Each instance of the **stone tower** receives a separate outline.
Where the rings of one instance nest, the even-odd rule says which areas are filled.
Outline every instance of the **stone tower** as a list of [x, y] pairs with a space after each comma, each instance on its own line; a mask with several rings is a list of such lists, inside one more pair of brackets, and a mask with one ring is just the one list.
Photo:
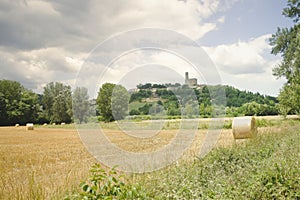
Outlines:
[[185, 72], [185, 84], [188, 85], [189, 85], [189, 77], [188, 72]]
[[197, 79], [195, 78], [191, 78], [190, 80], [188, 73], [189, 72], [185, 72], [185, 84], [189, 86], [190, 87], [196, 87], [197, 85]]

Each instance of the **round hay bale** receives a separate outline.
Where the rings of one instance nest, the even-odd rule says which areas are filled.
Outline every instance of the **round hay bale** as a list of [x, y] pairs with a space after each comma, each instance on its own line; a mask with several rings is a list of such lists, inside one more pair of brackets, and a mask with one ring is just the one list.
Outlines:
[[20, 125], [19, 124], [15, 124], [15, 127], [19, 127]]
[[52, 123], [52, 125], [56, 125], [56, 123]]
[[65, 125], [67, 123], [62, 122], [61, 125]]
[[34, 128], [33, 123], [27, 123], [26, 126], [26, 130], [34, 130]]
[[233, 135], [235, 139], [239, 139], [254, 138], [257, 133], [257, 129], [256, 122], [254, 117], [250, 117], [246, 116], [248, 117], [235, 117], [233, 120], [232, 125], [232, 129]]
[[43, 126], [47, 126], [47, 123], [44, 123]]

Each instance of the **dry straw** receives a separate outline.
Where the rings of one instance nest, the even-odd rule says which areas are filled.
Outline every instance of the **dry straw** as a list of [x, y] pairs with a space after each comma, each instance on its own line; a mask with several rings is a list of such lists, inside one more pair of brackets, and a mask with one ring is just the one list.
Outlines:
[[232, 128], [233, 135], [235, 139], [239, 139], [254, 138], [257, 133], [257, 129], [256, 122], [254, 117], [237, 117], [233, 119]]
[[34, 130], [34, 128], [33, 123], [27, 123], [26, 126], [26, 130]]

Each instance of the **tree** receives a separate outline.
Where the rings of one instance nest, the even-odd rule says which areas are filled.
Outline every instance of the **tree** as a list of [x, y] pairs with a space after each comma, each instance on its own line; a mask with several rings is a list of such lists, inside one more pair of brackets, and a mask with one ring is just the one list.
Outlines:
[[89, 110], [89, 103], [88, 98], [89, 100], [88, 92], [87, 88], [83, 87], [77, 87], [74, 91], [72, 98], [73, 102], [72, 106], [73, 110], [74, 120], [76, 120], [80, 123], [85, 122], [87, 122], [87, 118]]
[[7, 124], [8, 118], [6, 107], [6, 101], [5, 96], [1, 91], [0, 94], [0, 125], [5, 125]]
[[300, 108], [299, 99], [296, 98], [300, 96], [300, 94], [296, 94], [299, 93], [300, 86], [298, 84], [298, 90], [294, 89], [291, 88], [297, 86], [289, 86], [286, 84], [281, 91], [278, 97], [280, 103], [278, 106], [279, 113], [284, 116], [284, 118], [290, 113], [294, 113], [300, 110]]
[[0, 125], [12, 125], [16, 123], [24, 124], [27, 122], [35, 122], [37, 119], [37, 114], [39, 107], [38, 102], [38, 98], [37, 94], [36, 94], [31, 91], [24, 88], [19, 82], [8, 80], [0, 80]]
[[150, 109], [152, 106], [152, 104], [149, 104], [147, 103], [142, 106], [143, 107], [138, 108], [138, 111], [141, 113], [139, 114], [148, 115], [150, 111]]
[[55, 123], [59, 123], [63, 122], [70, 123], [72, 120], [72, 104], [71, 91], [71, 87], [63, 84], [61, 83], [55, 83], [51, 82], [44, 87], [43, 98], [42, 103], [43, 101], [43, 107], [45, 111], [46, 118], [51, 122]]
[[[288, 0], [288, 7], [284, 9], [282, 14], [287, 17], [291, 18], [295, 23], [293, 27], [289, 28], [278, 28], [277, 32], [270, 37], [270, 44], [273, 46], [271, 52], [272, 54], [276, 55], [280, 54], [283, 59], [280, 64], [273, 69], [273, 74], [279, 78], [283, 77], [287, 79], [287, 83], [286, 83], [281, 91], [279, 101], [280, 106], [282, 112], [286, 113], [289, 109], [294, 110], [298, 113], [300, 113], [300, 94], [299, 90], [300, 80], [300, 24], [298, 23], [300, 19], [300, 0]], [[286, 109], [282, 108], [286, 106]]]
[[140, 112], [138, 110], [134, 109], [132, 109], [131, 111], [130, 109], [129, 115], [140, 115]]
[[19, 116], [20, 118], [19, 122], [23, 124], [24, 124], [27, 122], [36, 122], [38, 119], [38, 113], [40, 106], [38, 103], [38, 95], [33, 92], [29, 90], [24, 89], [22, 93], [20, 101], [18, 106], [21, 113]]
[[103, 84], [99, 91], [98, 96], [96, 101], [100, 114], [106, 122], [123, 119], [126, 116], [128, 111], [129, 95], [127, 91], [123, 86], [110, 83], [107, 83]]
[[244, 109], [243, 110], [245, 115], [248, 116], [260, 115], [261, 105], [254, 101], [251, 102], [243, 104], [242, 108], [243, 107]]
[[119, 120], [124, 119], [127, 114], [128, 116], [128, 110], [129, 98], [130, 98], [129, 94], [126, 89], [123, 86], [119, 85], [115, 85], [111, 98], [112, 102], [111, 107], [112, 105], [112, 113], [115, 120]]

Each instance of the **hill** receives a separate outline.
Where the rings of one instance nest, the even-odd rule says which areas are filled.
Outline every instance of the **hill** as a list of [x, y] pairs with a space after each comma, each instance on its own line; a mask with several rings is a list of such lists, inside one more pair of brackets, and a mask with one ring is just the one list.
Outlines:
[[[186, 85], [182, 85], [178, 83], [174, 84], [155, 84], [147, 83], [143, 85], [139, 84], [136, 89], [129, 90], [131, 94], [129, 109], [130, 107], [130, 115], [148, 115], [153, 107], [155, 113], [165, 110], [168, 116], [177, 116], [181, 115], [181, 111], [185, 110], [187, 115], [194, 116], [200, 115], [203, 117], [209, 117], [222, 115], [222, 110], [226, 110], [226, 116], [251, 115], [257, 115], [261, 116], [266, 115], [277, 115], [278, 113], [276, 105], [278, 102], [277, 98], [267, 95], [263, 95], [259, 93], [254, 93], [246, 90], [242, 91], [231, 86], [215, 85], [199, 85], [196, 87], [190, 87]], [[187, 109], [187, 104], [191, 108]]]

